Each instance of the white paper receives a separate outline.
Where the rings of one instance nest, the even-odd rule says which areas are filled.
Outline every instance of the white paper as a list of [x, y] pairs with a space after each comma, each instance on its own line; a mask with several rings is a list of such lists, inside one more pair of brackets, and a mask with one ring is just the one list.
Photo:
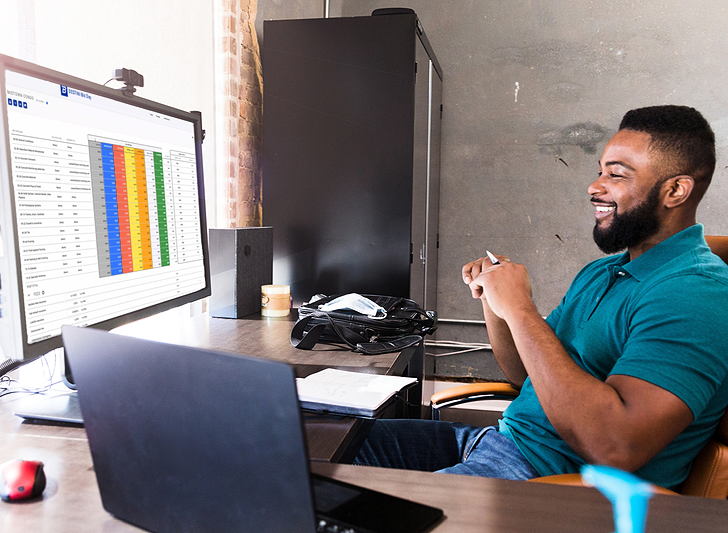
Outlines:
[[416, 382], [416, 378], [369, 374], [332, 369], [326, 369], [302, 379], [297, 379], [297, 388], [299, 400], [305, 402], [373, 410], [379, 407], [392, 396], [405, 387]]

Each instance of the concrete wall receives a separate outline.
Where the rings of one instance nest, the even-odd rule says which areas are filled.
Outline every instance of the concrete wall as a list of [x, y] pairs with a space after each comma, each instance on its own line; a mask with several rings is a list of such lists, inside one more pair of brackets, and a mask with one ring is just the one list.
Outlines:
[[[460, 278], [461, 265], [484, 254], [485, 248], [525, 264], [531, 274], [535, 301], [543, 315], [555, 307], [581, 265], [601, 255], [592, 240], [593, 213], [586, 190], [595, 177], [601, 152], [627, 110], [645, 105], [680, 104], [697, 107], [713, 125], [718, 141], [718, 164], [715, 178], [698, 214], [708, 233], [728, 234], [728, 216], [723, 207], [728, 199], [728, 90], [727, 33], [728, 7], [721, 0], [591, 0], [583, 2], [552, 0], [409, 0], [404, 4], [417, 12], [444, 72], [438, 309], [442, 318], [482, 319], [479, 303], [472, 301]], [[262, 19], [322, 17], [323, 0], [259, 0], [258, 31], [264, 47]], [[366, 16], [375, 8], [392, 6], [391, 2], [359, 0], [331, 0], [331, 16]], [[447, 338], [468, 336], [465, 332], [453, 331]]]

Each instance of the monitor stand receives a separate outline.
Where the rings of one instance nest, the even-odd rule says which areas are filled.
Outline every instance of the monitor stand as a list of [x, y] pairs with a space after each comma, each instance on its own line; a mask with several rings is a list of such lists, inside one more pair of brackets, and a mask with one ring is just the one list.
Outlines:
[[84, 423], [74, 380], [68, 360], [64, 353], [61, 375], [63, 383], [67, 386], [69, 390], [51, 391], [18, 400], [13, 411], [15, 415], [33, 422], [55, 422], [80, 425]]
[[26, 398], [18, 400], [13, 411], [15, 415], [30, 421], [45, 421], [66, 423], [73, 424], [84, 424], [77, 392], [75, 391], [69, 391], [67, 392], [50, 392], [43, 395]]

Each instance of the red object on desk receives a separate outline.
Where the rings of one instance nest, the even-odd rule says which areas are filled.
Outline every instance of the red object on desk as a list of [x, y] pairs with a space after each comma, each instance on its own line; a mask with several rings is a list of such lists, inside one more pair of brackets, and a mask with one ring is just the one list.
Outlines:
[[43, 467], [43, 463], [36, 461], [12, 460], [0, 465], [0, 497], [5, 501], [16, 501], [28, 499], [38, 496], [44, 491], [46, 484], [46, 479]]

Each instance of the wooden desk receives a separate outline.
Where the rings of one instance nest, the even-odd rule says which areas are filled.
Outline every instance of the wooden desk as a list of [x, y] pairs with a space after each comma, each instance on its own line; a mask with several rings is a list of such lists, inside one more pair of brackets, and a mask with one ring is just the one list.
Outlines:
[[140, 338], [213, 350], [230, 352], [284, 362], [298, 367], [301, 376], [328, 367], [346, 368], [362, 372], [381, 374], [402, 374], [407, 370], [408, 360], [396, 353], [368, 356], [334, 347], [318, 346], [311, 351], [295, 349], [290, 343], [290, 333], [295, 321], [294, 317], [272, 318], [257, 316], [241, 319], [212, 318], [206, 313], [180, 321], [170, 319], [173, 315], [163, 313], [117, 328], [115, 332]]
[[[442, 508], [447, 518], [434, 529], [438, 533], [498, 532], [517, 533], [554, 533], [558, 532], [609, 533], [614, 531], [610, 503], [594, 489], [566, 487], [460, 476], [311, 462], [312, 471], [366, 487]], [[13, 400], [5, 397], [0, 403], [0, 459], [22, 457], [43, 460], [49, 481], [43, 499], [19, 504], [0, 503], [0, 524], [2, 531], [44, 533], [113, 533], [136, 532], [140, 530], [110, 516], [102, 507], [84, 429], [23, 423], [11, 414]], [[685, 496], [655, 496], [650, 502], [646, 533], [714, 533], [725, 531], [728, 520], [728, 502]]]
[[[443, 509], [446, 519], [434, 530], [438, 533], [497, 532], [502, 533], [609, 533], [615, 531], [611, 503], [595, 489], [442, 474], [385, 469], [359, 466], [312, 463], [312, 471], [365, 487], [396, 495], [406, 494], [407, 498]], [[716, 533], [728, 529], [728, 502], [696, 497], [657, 495], [650, 499], [646, 533]]]
[[[398, 353], [383, 354], [378, 356], [367, 356], [338, 348], [321, 345], [310, 351], [296, 349], [290, 343], [290, 333], [295, 321], [295, 317], [277, 318], [252, 317], [248, 319], [230, 319], [212, 318], [207, 313], [193, 317], [181, 317], [173, 310], [116, 329], [115, 332], [140, 338], [200, 348], [246, 355], [284, 362], [292, 365], [297, 377], [303, 377], [329, 367], [374, 374], [406, 375], [418, 378], [419, 384], [407, 391], [407, 402], [419, 405], [421, 401], [421, 382], [423, 378], [423, 347], [413, 347]], [[331, 462], [350, 462], [366, 435], [370, 421], [346, 416], [305, 414], [304, 419], [310, 457]], [[413, 416], [413, 410], [406, 412], [401, 404], [392, 408], [386, 416]]]

